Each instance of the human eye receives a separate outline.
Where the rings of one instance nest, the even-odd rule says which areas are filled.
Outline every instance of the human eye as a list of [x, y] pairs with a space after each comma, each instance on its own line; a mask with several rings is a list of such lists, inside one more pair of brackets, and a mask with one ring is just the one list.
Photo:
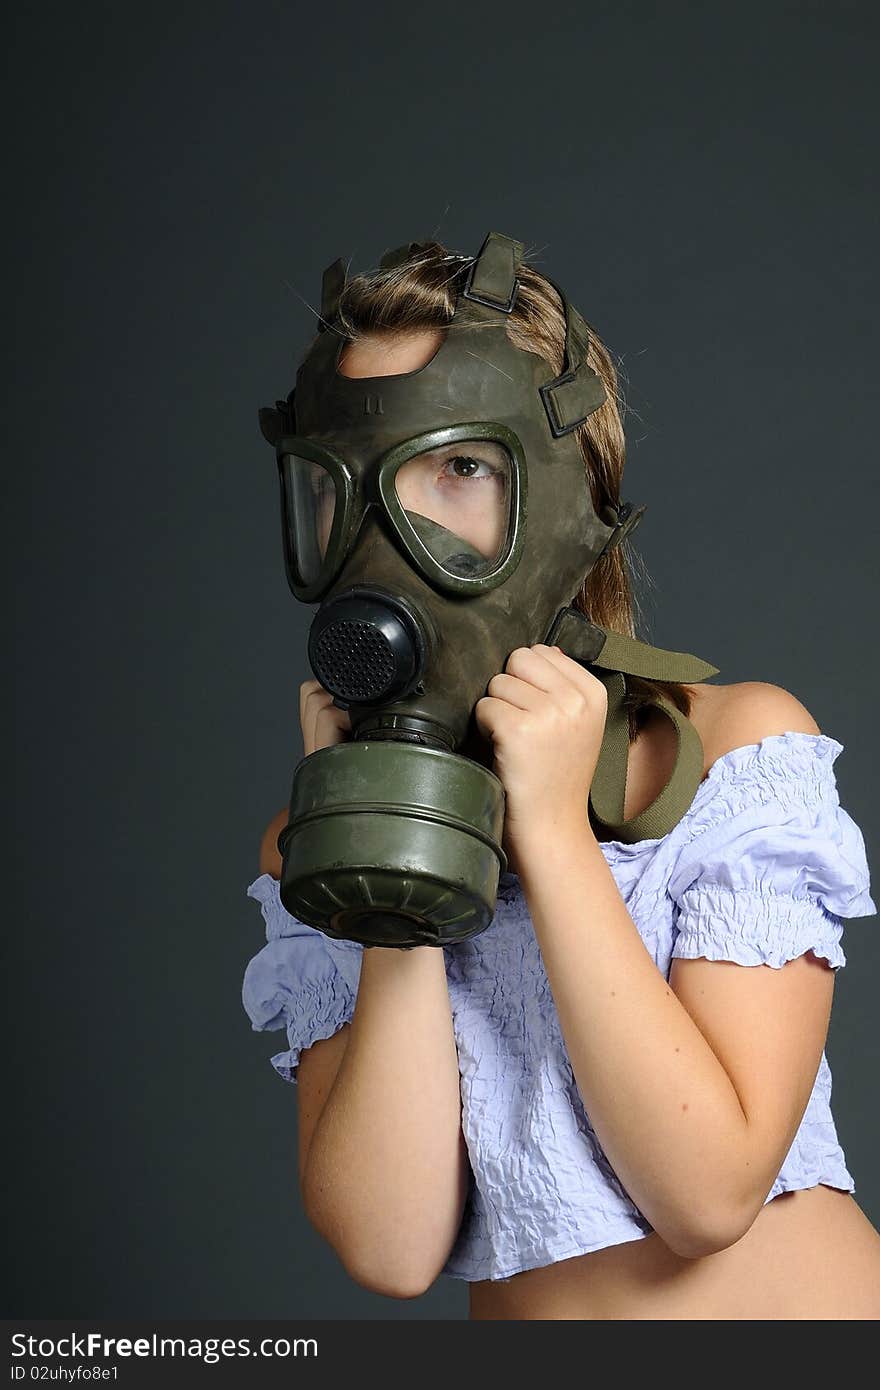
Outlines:
[[470, 452], [459, 452], [448, 455], [443, 461], [441, 472], [445, 477], [455, 482], [484, 481], [496, 477], [501, 470], [488, 460], [477, 456]]

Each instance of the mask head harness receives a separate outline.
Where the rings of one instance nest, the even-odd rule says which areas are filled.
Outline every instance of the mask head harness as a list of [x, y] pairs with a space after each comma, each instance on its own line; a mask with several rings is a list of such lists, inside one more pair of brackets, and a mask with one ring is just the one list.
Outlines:
[[[606, 399], [604, 384], [588, 363], [589, 329], [560, 287], [549, 280], [559, 297], [566, 325], [563, 367], [557, 375], [549, 375], [546, 361], [509, 343], [504, 322], [516, 304], [520, 283], [517, 275], [524, 244], [491, 232], [476, 259], [460, 257], [468, 268], [442, 348], [425, 368], [395, 377], [347, 378], [337, 371], [345, 339], [338, 326], [338, 305], [347, 281], [345, 262], [340, 257], [323, 272], [318, 341], [297, 374], [297, 383], [286, 399], [259, 410], [261, 432], [282, 459], [292, 443], [322, 443], [329, 456], [335, 444], [349, 463], [338, 483], [342, 503], [349, 503], [349, 516], [340, 506], [336, 534], [331, 536], [323, 566], [309, 566], [305, 555], [297, 556], [296, 532], [288, 516], [283, 535], [288, 582], [296, 598], [309, 602], [321, 597], [370, 504], [383, 508], [381, 444], [403, 444], [402, 432], [410, 421], [424, 435], [427, 422], [440, 431], [468, 418], [485, 426], [490, 411], [509, 426], [528, 418], [533, 453], [553, 467], [554, 456], [576, 457], [582, 480], [585, 468], [573, 433]], [[645, 509], [608, 503], [594, 528], [592, 561], [622, 542], [637, 526]], [[393, 269], [420, 251], [422, 243], [411, 242], [382, 256], [379, 269]], [[366, 471], [367, 443], [374, 445], [369, 457], [380, 483], [378, 491], [364, 485], [355, 508], [355, 474]], [[487, 577], [498, 583], [506, 577], [497, 565], [477, 581], [485, 588]], [[453, 589], [448, 572], [426, 574]], [[514, 363], [516, 382], [504, 381], [503, 370]], [[516, 390], [529, 383], [528, 401], [516, 398]], [[396, 531], [393, 502], [387, 519]], [[401, 540], [412, 539], [401, 525]], [[466, 581], [460, 592], [475, 592]]]

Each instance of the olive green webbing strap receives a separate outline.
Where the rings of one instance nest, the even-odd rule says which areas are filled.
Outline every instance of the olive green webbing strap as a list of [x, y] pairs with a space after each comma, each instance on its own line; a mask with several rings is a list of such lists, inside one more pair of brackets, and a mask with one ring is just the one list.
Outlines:
[[624, 703], [626, 683], [624, 673], [596, 671], [608, 690], [608, 713], [605, 732], [589, 795], [590, 810], [594, 818], [617, 839], [629, 843], [664, 836], [678, 823], [689, 808], [702, 778], [704, 755], [702, 741], [694, 726], [671, 701], [660, 693], [651, 703], [672, 719], [678, 736], [675, 760], [668, 782], [653, 802], [641, 812], [628, 820], [623, 820], [628, 764], [629, 736], [629, 719]]
[[684, 816], [702, 779], [705, 752], [698, 731], [686, 716], [661, 692], [650, 703], [671, 719], [677, 733], [677, 748], [674, 766], [665, 787], [648, 807], [628, 820], [624, 820], [629, 744], [629, 719], [625, 703], [626, 673], [657, 680], [694, 684], [718, 673], [719, 669], [690, 654], [659, 649], [633, 638], [597, 627], [571, 607], [559, 614], [546, 640], [593, 669], [593, 673], [607, 687], [608, 703], [605, 731], [589, 795], [590, 814], [616, 839], [630, 843], [666, 835]]

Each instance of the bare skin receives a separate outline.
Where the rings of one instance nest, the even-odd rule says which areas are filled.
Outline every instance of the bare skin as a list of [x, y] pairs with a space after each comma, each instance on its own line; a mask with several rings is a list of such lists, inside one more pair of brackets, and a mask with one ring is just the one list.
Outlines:
[[[656, 1233], [519, 1274], [507, 1281], [479, 1281], [470, 1285], [470, 1319], [823, 1320], [880, 1318], [880, 1237], [851, 1194], [823, 1185], [777, 1196], [763, 1208], [744, 1237], [730, 1247], [694, 1260], [675, 1255]], [[668, 779], [675, 756], [675, 735], [670, 722], [661, 715], [651, 721], [630, 750], [625, 816], [634, 815], [653, 800]], [[705, 752], [704, 775], [727, 747], [725, 714], [741, 687], [715, 685], [691, 687], [694, 698], [691, 719], [702, 738]]]
[[[696, 1259], [677, 1256], [657, 1233], [516, 1275], [508, 1281], [480, 1281], [469, 1285], [471, 1319], [683, 1319], [805, 1320], [874, 1319], [880, 1316], [880, 1237], [851, 1194], [822, 1185], [779, 1196], [762, 1208], [743, 1238], [726, 1248]], [[659, 713], [650, 719], [630, 751], [624, 818], [634, 816], [655, 798], [670, 776], [677, 741], [671, 723]], [[374, 338], [348, 347], [340, 366], [351, 377], [389, 375], [416, 370], [432, 359], [442, 335], [431, 332]], [[741, 685], [694, 686], [691, 718], [703, 741], [705, 777], [717, 757], [746, 740], [732, 736]]]

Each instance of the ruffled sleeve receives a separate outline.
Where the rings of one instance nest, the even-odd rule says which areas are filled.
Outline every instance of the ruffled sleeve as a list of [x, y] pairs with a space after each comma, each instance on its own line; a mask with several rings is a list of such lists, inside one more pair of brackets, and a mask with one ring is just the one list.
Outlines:
[[833, 765], [844, 746], [826, 735], [786, 732], [722, 755], [710, 770], [711, 794], [704, 797], [671, 875], [669, 889], [677, 910], [672, 957], [733, 961], [743, 965], [765, 964], [777, 968], [811, 950], [836, 970], [847, 964], [842, 946], [843, 920], [875, 914], [863, 835], [849, 814], [841, 807]]
[[255, 1031], [286, 1029], [289, 1048], [270, 1057], [271, 1064], [283, 1079], [295, 1084], [301, 1051], [317, 1041], [330, 1037], [353, 1018], [363, 948], [359, 943], [336, 940], [297, 919], [286, 910], [280, 898], [280, 883], [271, 875], [265, 872], [247, 887], [247, 896], [259, 901], [266, 926], [266, 945], [247, 963], [242, 986], [242, 1002]]

